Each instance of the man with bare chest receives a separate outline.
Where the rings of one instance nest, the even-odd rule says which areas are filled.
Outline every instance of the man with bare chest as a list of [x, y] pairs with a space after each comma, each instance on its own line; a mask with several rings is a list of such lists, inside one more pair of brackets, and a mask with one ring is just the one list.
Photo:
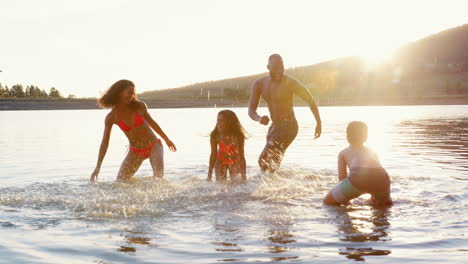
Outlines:
[[[269, 57], [268, 64], [269, 76], [256, 80], [253, 86], [249, 103], [249, 117], [263, 125], [268, 125], [270, 118], [272, 122], [267, 135], [267, 142], [260, 156], [258, 162], [263, 172], [274, 172], [280, 167], [285, 151], [295, 138], [298, 131], [298, 127], [293, 108], [293, 100], [295, 94], [307, 102], [316, 120], [315, 139], [321, 136], [321, 121], [318, 109], [314, 99], [308, 90], [300, 83], [296, 80], [284, 74], [284, 67], [282, 57], [278, 54], [274, 54]], [[256, 112], [261, 98], [266, 101], [270, 115], [261, 116]]]

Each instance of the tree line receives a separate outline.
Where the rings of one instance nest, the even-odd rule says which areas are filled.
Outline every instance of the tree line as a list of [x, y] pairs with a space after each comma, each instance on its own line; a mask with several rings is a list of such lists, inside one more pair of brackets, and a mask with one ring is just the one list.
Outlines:
[[5, 86], [0, 83], [0, 98], [58, 98], [63, 98], [62, 94], [54, 87], [50, 88], [49, 92], [45, 92], [47, 91], [34, 85], [29, 85], [25, 87], [20, 84], [16, 84], [10, 87]]

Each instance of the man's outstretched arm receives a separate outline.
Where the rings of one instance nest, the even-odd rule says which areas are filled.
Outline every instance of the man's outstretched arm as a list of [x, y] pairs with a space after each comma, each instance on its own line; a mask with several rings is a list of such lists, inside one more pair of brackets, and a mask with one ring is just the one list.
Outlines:
[[264, 125], [267, 125], [269, 122], [269, 117], [267, 116], [262, 116], [258, 115], [257, 110], [260, 100], [261, 93], [261, 89], [260, 85], [258, 81], [256, 81], [253, 86], [251, 92], [250, 101], [249, 99], [248, 113], [250, 118], [255, 121], [259, 122]]
[[295, 94], [296, 94], [303, 100], [308, 103], [310, 109], [314, 116], [316, 121], [315, 138], [321, 137], [320, 136], [322, 131], [320, 114], [316, 103], [314, 98], [312, 96], [308, 89], [305, 88], [302, 84], [297, 81], [293, 80], [295, 81], [294, 90]]

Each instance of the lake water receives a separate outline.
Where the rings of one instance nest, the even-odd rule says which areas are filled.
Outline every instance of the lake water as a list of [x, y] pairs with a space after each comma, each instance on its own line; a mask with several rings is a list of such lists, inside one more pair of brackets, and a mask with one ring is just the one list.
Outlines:
[[[0, 263], [217, 263], [221, 262], [242, 263], [329, 263], [333, 262], [350, 263], [361, 261], [372, 263], [466, 263], [468, 250], [468, 106], [394, 106], [388, 107], [320, 107], [324, 132], [319, 139], [313, 140], [315, 121], [308, 108], [295, 108], [300, 127], [298, 136], [287, 152], [280, 173], [272, 176], [261, 176], [256, 160], [264, 145], [267, 128], [248, 119], [246, 108], [234, 109], [250, 136], [245, 147], [249, 182], [244, 186], [229, 186], [205, 182], [210, 148], [208, 134], [215, 124], [218, 109], [150, 109], [152, 115], [179, 148], [173, 154], [165, 147], [165, 180], [153, 180], [149, 162], [145, 161], [131, 183], [116, 183], [115, 178], [121, 162], [126, 153], [128, 143], [121, 130], [114, 126], [109, 147], [97, 185], [90, 183], [89, 178], [95, 165], [107, 110], [47, 111], [0, 111]], [[365, 197], [357, 199], [348, 207], [322, 206], [322, 198], [337, 182], [336, 156], [346, 146], [345, 131], [347, 123], [354, 120], [364, 120], [369, 126], [369, 145], [376, 151], [392, 179], [392, 195], [395, 205], [388, 209], [376, 209], [367, 205]], [[259, 113], [266, 113], [266, 109], [260, 108]]]

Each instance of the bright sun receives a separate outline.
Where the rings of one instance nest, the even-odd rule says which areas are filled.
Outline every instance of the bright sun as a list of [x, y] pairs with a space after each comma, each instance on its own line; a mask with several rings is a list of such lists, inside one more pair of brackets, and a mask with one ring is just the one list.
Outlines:
[[361, 56], [365, 61], [369, 70], [370, 70], [383, 64], [389, 61], [392, 56], [393, 56], [394, 50], [382, 49], [374, 48], [376, 49], [371, 49], [362, 54]]

